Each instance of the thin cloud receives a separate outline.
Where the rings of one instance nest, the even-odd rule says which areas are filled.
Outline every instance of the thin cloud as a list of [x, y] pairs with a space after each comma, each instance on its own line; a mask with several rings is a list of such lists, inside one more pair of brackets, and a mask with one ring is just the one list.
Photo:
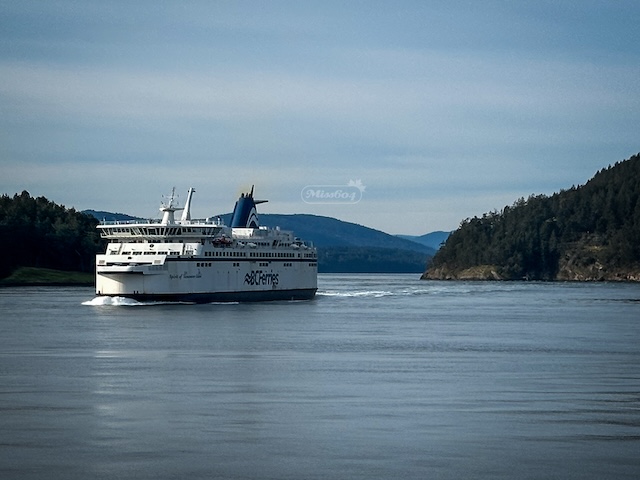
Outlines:
[[[346, 182], [357, 177], [372, 188], [370, 201], [334, 215], [396, 232], [409, 224], [397, 212], [438, 211], [432, 230], [451, 228], [480, 208], [499, 208], [495, 200], [546, 193], [586, 180], [599, 168], [636, 153], [640, 105], [640, 55], [631, 46], [639, 34], [630, 20], [639, 9], [631, 3], [544, 4], [380, 2], [364, 7], [348, 2], [229, 2], [135, 2], [131, 4], [68, 1], [36, 3], [25, 1], [4, 5], [0, 27], [3, 50], [0, 56], [0, 109], [0, 190], [10, 193], [27, 187], [63, 203], [124, 210], [177, 184], [190, 185], [189, 177], [202, 181], [200, 192], [220, 192], [207, 203], [226, 202], [242, 182], [255, 182], [276, 193], [270, 207], [308, 213], [310, 207], [296, 200], [304, 184]], [[397, 213], [377, 221], [377, 208]], [[129, 177], [131, 171], [148, 180], [140, 184]]]

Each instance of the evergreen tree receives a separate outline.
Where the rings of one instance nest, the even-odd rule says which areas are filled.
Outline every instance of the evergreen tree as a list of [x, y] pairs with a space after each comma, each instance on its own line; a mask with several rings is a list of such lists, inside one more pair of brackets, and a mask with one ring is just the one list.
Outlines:
[[40, 267], [71, 271], [92, 272], [95, 265], [95, 254], [103, 248], [103, 244], [96, 229], [97, 220], [90, 216], [51, 202], [44, 197], [33, 198], [26, 190], [11, 197], [4, 195], [0, 197], [0, 248], [3, 253], [0, 257], [0, 278], [6, 277], [16, 268], [20, 266]]
[[464, 220], [433, 258], [429, 269], [459, 271], [481, 265], [494, 265], [504, 278], [552, 279], [557, 276], [562, 257], [573, 256], [584, 266], [604, 262], [610, 268], [637, 268], [640, 264], [640, 155], [635, 156], [600, 171], [583, 186], [564, 190], [549, 197], [542, 195], [521, 198], [503, 210]]

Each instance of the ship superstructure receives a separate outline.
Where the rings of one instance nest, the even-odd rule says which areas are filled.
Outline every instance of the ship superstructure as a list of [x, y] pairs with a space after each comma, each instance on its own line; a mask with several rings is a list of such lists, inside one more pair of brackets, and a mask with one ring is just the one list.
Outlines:
[[[122, 222], [102, 222], [98, 227], [102, 237], [109, 241], [105, 253], [96, 256], [96, 295], [125, 297], [143, 301], [227, 302], [232, 301], [296, 300], [313, 298], [317, 289], [317, 252], [311, 243], [298, 239], [292, 232], [260, 226], [255, 205], [265, 202], [253, 199], [253, 191], [241, 195], [235, 206], [229, 227], [218, 218], [191, 220], [191, 203], [195, 190], [190, 187], [184, 207], [177, 207], [175, 192], [161, 205], [162, 220]], [[181, 209], [182, 213], [178, 221], [175, 216]]]

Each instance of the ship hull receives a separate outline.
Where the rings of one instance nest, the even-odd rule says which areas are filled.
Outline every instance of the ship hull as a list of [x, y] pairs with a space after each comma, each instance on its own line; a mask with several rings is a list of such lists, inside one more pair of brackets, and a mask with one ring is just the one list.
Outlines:
[[96, 294], [100, 296], [123, 297], [143, 301], [159, 301], [204, 303], [217, 302], [249, 302], [287, 300], [308, 300], [314, 297], [317, 289], [317, 267], [315, 262], [259, 262], [245, 262], [214, 261], [201, 259], [180, 259], [173, 261], [167, 260], [161, 265], [118, 265], [98, 267], [96, 273]]
[[161, 294], [135, 294], [113, 295], [98, 295], [101, 296], [115, 296], [129, 298], [141, 302], [201, 303], [233, 303], [277, 301], [304, 301], [313, 299], [317, 289], [300, 289], [269, 291], [215, 292], [197, 293]]

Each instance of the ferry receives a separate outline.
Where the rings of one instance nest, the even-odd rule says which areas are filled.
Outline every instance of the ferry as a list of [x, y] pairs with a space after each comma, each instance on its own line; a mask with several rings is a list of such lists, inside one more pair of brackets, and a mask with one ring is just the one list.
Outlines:
[[[101, 236], [109, 242], [104, 253], [96, 255], [96, 294], [100, 296], [123, 297], [141, 301], [159, 301], [205, 303], [216, 302], [244, 302], [276, 300], [308, 300], [313, 298], [317, 290], [317, 251], [313, 244], [295, 237], [293, 232], [260, 226], [256, 206], [267, 200], [254, 200], [252, 187], [250, 192], [241, 194], [233, 210], [230, 226], [226, 226], [219, 217], [192, 221], [190, 212], [194, 189], [189, 188], [184, 207], [178, 207], [175, 190], [161, 206], [162, 220], [130, 221], [103, 221], [97, 226]], [[182, 210], [180, 220], [176, 219], [176, 212]]]

